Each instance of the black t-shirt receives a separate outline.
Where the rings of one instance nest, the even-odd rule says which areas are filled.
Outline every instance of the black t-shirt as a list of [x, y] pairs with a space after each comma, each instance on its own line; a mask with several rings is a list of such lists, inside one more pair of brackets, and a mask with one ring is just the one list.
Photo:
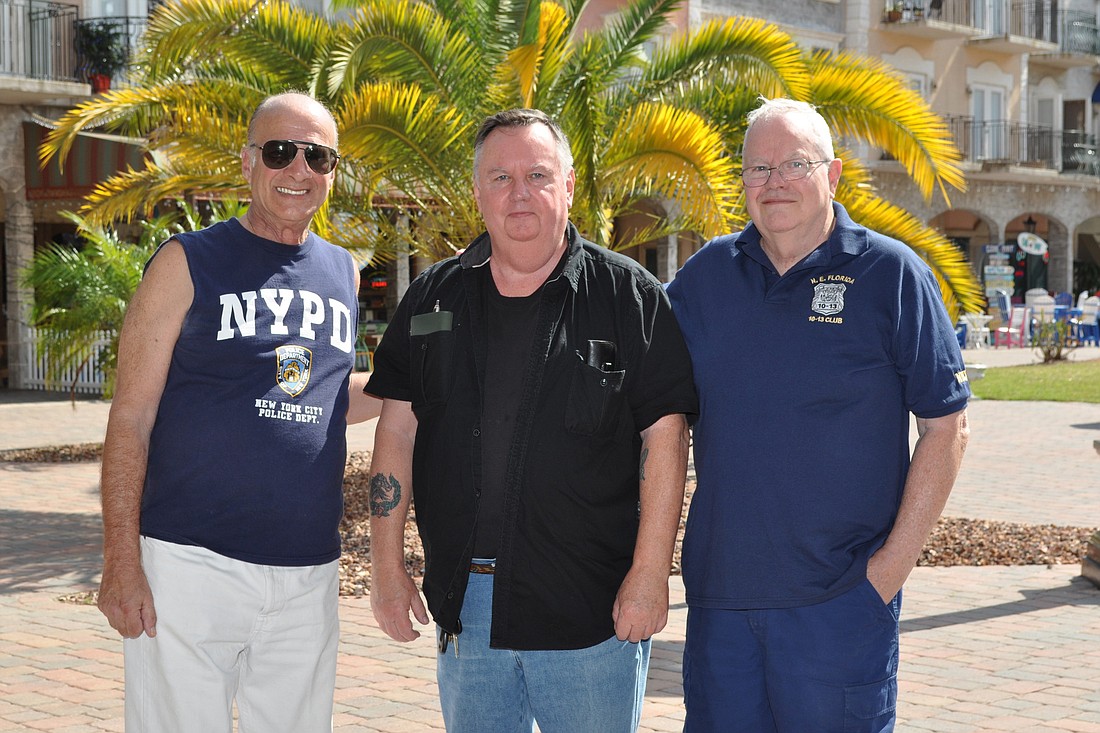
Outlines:
[[[541, 287], [512, 435], [508, 441], [493, 601], [491, 647], [517, 649], [580, 649], [608, 640], [614, 633], [612, 610], [618, 588], [631, 566], [637, 537], [641, 432], [665, 415], [698, 411], [689, 355], [661, 284], [634, 261], [582, 240], [570, 225], [568, 250], [560, 270]], [[491, 266], [491, 242], [486, 234], [472, 243], [461, 256], [433, 265], [414, 281], [397, 309], [376, 354], [368, 392], [384, 398], [410, 402], [417, 421], [411, 468], [416, 517], [426, 556], [423, 590], [432, 617], [441, 628], [457, 633], [482, 504], [485, 393], [495, 388], [488, 372], [489, 348], [484, 271]], [[586, 360], [594, 340], [614, 343], [614, 356], [593, 365]]]
[[482, 268], [484, 282], [487, 341], [486, 378], [483, 398], [481, 447], [482, 453], [481, 497], [473, 556], [481, 558], [496, 558], [499, 545], [509, 447], [512, 441], [524, 383], [524, 367], [530, 355], [531, 342], [537, 318], [541, 289], [526, 297], [507, 297], [500, 294], [494, 282], [489, 267]]

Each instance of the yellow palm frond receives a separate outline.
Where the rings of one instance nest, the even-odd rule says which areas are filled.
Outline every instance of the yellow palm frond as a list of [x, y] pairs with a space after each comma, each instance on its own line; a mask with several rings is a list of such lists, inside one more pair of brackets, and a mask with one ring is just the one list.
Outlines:
[[166, 200], [183, 198], [190, 192], [218, 193], [244, 198], [250, 194], [242, 179], [237, 185], [228, 184], [220, 174], [213, 177], [189, 173], [179, 174], [151, 163], [143, 170], [128, 169], [96, 185], [92, 193], [87, 195], [79, 212], [92, 223], [101, 226], [108, 226], [115, 222], [151, 217], [157, 205]]
[[524, 107], [534, 108], [539, 106], [538, 95], [541, 79], [556, 80], [566, 60], [571, 22], [562, 6], [552, 2], [541, 2], [538, 42], [519, 46], [508, 53], [504, 67], [512, 72], [518, 88], [518, 93]]
[[924, 197], [928, 200], [937, 187], [947, 200], [949, 188], [965, 190], [965, 178], [958, 164], [961, 157], [943, 121], [892, 67], [878, 61], [844, 54], [833, 56], [818, 54], [812, 59], [813, 91], [810, 98], [838, 135], [849, 141], [868, 142], [887, 151], [902, 164]]
[[[616, 127], [602, 161], [601, 183], [614, 200], [629, 201], [639, 196], [668, 198], [677, 202], [681, 220], [708, 238], [728, 229], [729, 223], [726, 214], [733, 202], [731, 198], [736, 178], [728, 156], [724, 155], [721, 137], [701, 116], [693, 112], [657, 103], [645, 103], [627, 110]], [[612, 203], [617, 212], [622, 208]]]
[[985, 306], [984, 295], [961, 251], [955, 245], [905, 210], [867, 192], [848, 187], [842, 182], [837, 191], [837, 198], [845, 207], [854, 220], [865, 226], [904, 242], [925, 260], [936, 274], [945, 303], [953, 320], [962, 312], [981, 311]]

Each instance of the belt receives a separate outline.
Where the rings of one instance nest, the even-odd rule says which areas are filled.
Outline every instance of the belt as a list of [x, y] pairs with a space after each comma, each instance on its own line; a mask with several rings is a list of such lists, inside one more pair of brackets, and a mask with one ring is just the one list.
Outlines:
[[484, 574], [494, 574], [495, 570], [495, 560], [488, 560], [484, 561], [476, 560], [471, 562], [469, 569], [469, 573]]

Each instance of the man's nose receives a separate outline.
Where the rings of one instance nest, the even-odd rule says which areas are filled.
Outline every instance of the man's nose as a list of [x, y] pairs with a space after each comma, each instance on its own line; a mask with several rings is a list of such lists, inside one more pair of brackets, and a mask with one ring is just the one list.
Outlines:
[[522, 179], [516, 179], [513, 184], [511, 193], [513, 198], [523, 200], [529, 198], [530, 192], [528, 182]]
[[770, 171], [769, 177], [765, 184], [766, 187], [771, 188], [787, 187], [787, 182], [780, 173], [779, 169], [775, 168]]
[[306, 177], [312, 175], [313, 171], [308, 165], [304, 150], [299, 149], [292, 160], [288, 167], [288, 171], [300, 177]]

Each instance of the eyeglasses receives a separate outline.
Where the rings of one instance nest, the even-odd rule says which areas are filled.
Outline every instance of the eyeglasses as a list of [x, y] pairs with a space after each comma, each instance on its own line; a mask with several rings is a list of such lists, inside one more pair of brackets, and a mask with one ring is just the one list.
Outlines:
[[274, 170], [280, 170], [289, 166], [297, 155], [299, 150], [302, 150], [307, 164], [311, 170], [320, 175], [327, 175], [333, 171], [340, 157], [334, 149], [323, 145], [304, 141], [292, 140], [270, 140], [262, 145], [251, 144], [247, 147], [260, 149], [263, 163], [268, 168]]
[[776, 166], [771, 167], [762, 165], [744, 168], [739, 172], [745, 187], [759, 187], [764, 185], [768, 182], [773, 171], [778, 170], [783, 181], [790, 182], [803, 179], [809, 176], [818, 165], [829, 161], [823, 160], [791, 159], [783, 162]]

